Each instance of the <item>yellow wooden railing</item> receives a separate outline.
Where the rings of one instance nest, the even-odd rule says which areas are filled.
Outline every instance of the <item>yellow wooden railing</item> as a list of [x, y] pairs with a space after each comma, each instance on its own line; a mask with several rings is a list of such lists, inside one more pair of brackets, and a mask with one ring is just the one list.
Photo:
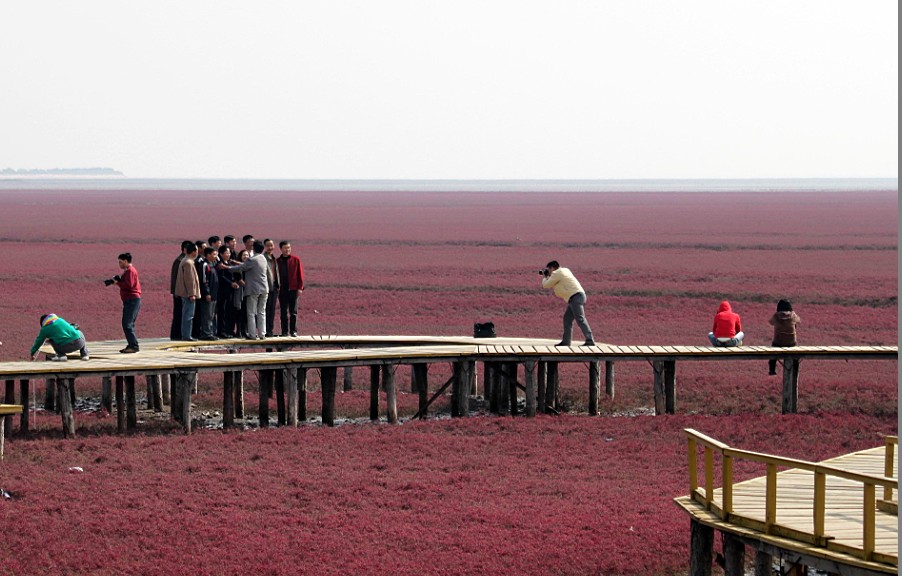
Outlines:
[[[898, 444], [898, 440], [897, 436], [886, 436], [885, 453], [885, 465], [884, 476], [889, 477], [894, 477], [895, 452], [895, 448]], [[889, 501], [894, 500], [892, 487], [884, 487], [884, 500]]]
[[[825, 533], [826, 497], [826, 478], [831, 476], [861, 483], [863, 487], [863, 550], [853, 551], [866, 560], [874, 560], [876, 513], [876, 486], [883, 487], [885, 499], [890, 500], [893, 490], [898, 490], [898, 481], [892, 477], [893, 462], [892, 449], [897, 443], [897, 437], [887, 437], [886, 477], [882, 477], [852, 472], [816, 463], [731, 448], [727, 445], [691, 429], [684, 429], [688, 439], [688, 461], [691, 498], [717, 515], [720, 519], [761, 530], [766, 533], [784, 536], [825, 547], [832, 538]], [[777, 505], [777, 473], [779, 467], [812, 471], [814, 486], [813, 511], [813, 533], [809, 534], [779, 524]], [[766, 468], [765, 522], [733, 514], [733, 463], [738, 459], [764, 463]], [[721, 461], [722, 497], [720, 505], [714, 500], [714, 463], [715, 453], [719, 454]], [[698, 447], [704, 448], [704, 490], [699, 490], [698, 473]]]

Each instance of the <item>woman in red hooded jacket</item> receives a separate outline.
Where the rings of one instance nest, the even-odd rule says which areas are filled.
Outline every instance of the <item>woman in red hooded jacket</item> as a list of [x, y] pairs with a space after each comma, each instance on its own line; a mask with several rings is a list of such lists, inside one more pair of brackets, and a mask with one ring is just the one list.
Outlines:
[[741, 346], [744, 336], [741, 325], [741, 320], [739, 315], [732, 311], [731, 304], [727, 301], [722, 301], [714, 318], [712, 332], [708, 333], [708, 338], [712, 345], [716, 347], [726, 347]]

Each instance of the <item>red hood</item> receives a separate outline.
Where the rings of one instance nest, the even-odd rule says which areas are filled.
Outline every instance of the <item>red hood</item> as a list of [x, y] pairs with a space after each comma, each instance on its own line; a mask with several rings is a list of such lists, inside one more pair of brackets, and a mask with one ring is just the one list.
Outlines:
[[723, 312], [730, 312], [732, 311], [730, 303], [728, 301], [723, 301], [720, 305], [719, 304], [718, 313]]

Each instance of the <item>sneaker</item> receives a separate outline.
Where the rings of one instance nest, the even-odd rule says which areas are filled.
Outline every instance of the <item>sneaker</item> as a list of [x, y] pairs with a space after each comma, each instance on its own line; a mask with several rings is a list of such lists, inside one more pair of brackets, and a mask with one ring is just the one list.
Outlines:
[[68, 360], [68, 357], [65, 355], [55, 355], [50, 357], [50, 361], [59, 362], [64, 362]]
[[291, 332], [291, 337], [298, 337], [298, 333], [296, 332]]
[[84, 355], [80, 356], [80, 360], [85, 361], [86, 361], [90, 360], [90, 356], [86, 354], [87, 355]]
[[583, 345], [584, 346], [595, 346], [595, 344], [594, 340], [589, 339], [588, 341], [587, 339]]
[[119, 351], [119, 352], [125, 354], [136, 353], [140, 350], [137, 348], [135, 348], [128, 346], [127, 347]]

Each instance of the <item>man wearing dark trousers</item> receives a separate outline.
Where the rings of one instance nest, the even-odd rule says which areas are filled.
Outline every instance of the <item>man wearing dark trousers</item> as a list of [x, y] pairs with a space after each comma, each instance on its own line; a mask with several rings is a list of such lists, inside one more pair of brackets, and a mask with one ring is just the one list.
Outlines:
[[182, 299], [175, 294], [176, 283], [180, 265], [185, 257], [187, 247], [195, 245], [191, 240], [186, 240], [181, 243], [181, 252], [180, 256], [176, 258], [172, 265], [171, 274], [171, 285], [170, 292], [173, 298], [173, 311], [172, 322], [170, 332], [170, 340], [181, 340], [182, 304]]
[[274, 252], [274, 241], [268, 238], [263, 241], [264, 249], [263, 253], [268, 266], [267, 277], [269, 290], [266, 309], [266, 335], [271, 337], [274, 333], [274, 323], [276, 307], [276, 301], [279, 291], [280, 282], [278, 264]]
[[298, 296], [304, 289], [304, 275], [303, 268], [300, 258], [292, 253], [291, 245], [287, 240], [279, 243], [281, 255], [277, 260], [280, 280], [279, 291], [280, 319], [282, 335], [297, 336], [297, 322]]

